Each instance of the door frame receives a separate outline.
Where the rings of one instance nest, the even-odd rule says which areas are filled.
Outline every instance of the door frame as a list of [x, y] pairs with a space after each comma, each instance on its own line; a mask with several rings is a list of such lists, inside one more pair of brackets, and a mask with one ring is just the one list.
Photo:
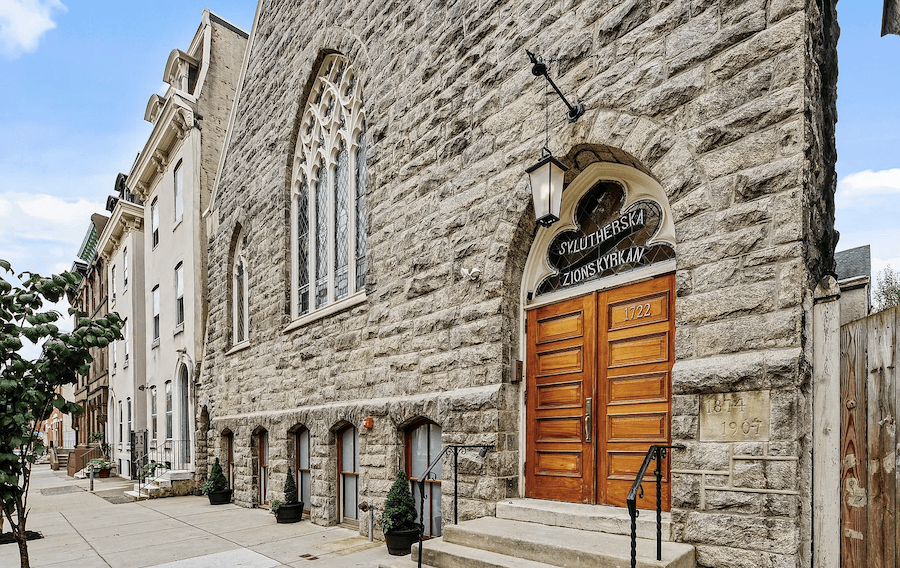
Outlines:
[[666, 193], [658, 181], [646, 173], [631, 167], [616, 163], [596, 162], [586, 167], [578, 177], [566, 186], [562, 198], [560, 220], [549, 228], [538, 227], [530, 246], [521, 281], [519, 305], [519, 331], [518, 360], [523, 363], [522, 386], [519, 390], [519, 446], [519, 496], [524, 498], [526, 482], [527, 412], [525, 396], [526, 389], [527, 363], [526, 310], [532, 309], [585, 295], [646, 281], [667, 274], [676, 274], [676, 259], [668, 260], [537, 297], [533, 295], [537, 284], [552, 272], [547, 262], [546, 252], [556, 235], [564, 231], [576, 228], [572, 221], [577, 203], [596, 182], [604, 179], [620, 182], [626, 189], [626, 206], [641, 199], [650, 199], [658, 204], [662, 211], [662, 220], [660, 229], [650, 242], [668, 242], [677, 251], [673, 217]]

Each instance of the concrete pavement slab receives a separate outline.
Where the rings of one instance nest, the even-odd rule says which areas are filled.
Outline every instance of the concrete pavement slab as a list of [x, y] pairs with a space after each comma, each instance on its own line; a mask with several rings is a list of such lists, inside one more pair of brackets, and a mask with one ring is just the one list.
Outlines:
[[217, 536], [210, 535], [202, 538], [196, 538], [167, 544], [163, 546], [139, 547], [140, 543], [136, 542], [136, 547], [130, 550], [102, 555], [111, 568], [145, 568], [175, 561], [192, 559], [214, 553], [235, 550], [241, 547]]
[[233, 551], [221, 552], [179, 561], [154, 566], [153, 568], [220, 568], [224, 567], [233, 568], [276, 568], [283, 565], [273, 559], [246, 549], [238, 549]]
[[[32, 509], [27, 528], [42, 533], [45, 538], [28, 542], [33, 568], [369, 568], [391, 560], [382, 542], [370, 543], [355, 531], [342, 527], [322, 527], [307, 520], [294, 524], [278, 524], [267, 510], [242, 508], [232, 505], [210, 506], [206, 498], [193, 496], [114, 504], [85, 489], [89, 482], [70, 478], [45, 466], [38, 466], [33, 473], [29, 505]], [[0, 568], [19, 566], [17, 545], [0, 545]], [[105, 493], [131, 488], [127, 480], [95, 480], [95, 491]]]
[[226, 532], [219, 535], [231, 541], [246, 547], [252, 547], [267, 543], [296, 538], [300, 536], [332, 529], [313, 524], [308, 521], [290, 524], [276, 524], [273, 518], [271, 525], [267, 525]]
[[195, 528], [182, 526], [163, 530], [148, 530], [142, 533], [134, 534], [117, 535], [100, 538], [90, 538], [89, 542], [97, 552], [104, 556], [109, 554], [123, 551], [134, 550], [138, 542], [142, 548], [179, 546], [188, 541], [203, 539], [212, 536], [216, 536]]

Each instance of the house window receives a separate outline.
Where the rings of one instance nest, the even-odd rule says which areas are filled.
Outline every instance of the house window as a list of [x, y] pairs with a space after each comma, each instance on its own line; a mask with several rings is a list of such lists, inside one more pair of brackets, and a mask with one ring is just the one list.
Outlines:
[[249, 333], [248, 300], [247, 287], [248, 278], [246, 253], [248, 244], [246, 236], [241, 232], [238, 237], [233, 265], [233, 343], [238, 344], [248, 339]]
[[158, 424], [157, 420], [158, 416], [158, 404], [156, 390], [154, 389], [150, 389], [151, 412], [150, 433], [150, 438], [156, 441]]
[[127, 428], [126, 432], [130, 435], [132, 430], [132, 402], [130, 398], [126, 398], [127, 414]]
[[128, 284], [128, 253], [127, 248], [123, 248], [122, 258], [123, 258], [122, 262], [123, 266], [123, 288], [127, 290]]
[[173, 427], [173, 403], [172, 382], [168, 380], [165, 384], [165, 402], [166, 424], [166, 439], [172, 439]]
[[129, 336], [130, 322], [127, 320], [125, 320], [123, 328], [124, 359], [124, 365], [127, 366], [129, 361]]
[[296, 436], [295, 443], [296, 447], [295, 458], [295, 479], [299, 492], [299, 500], [305, 504], [304, 510], [308, 512], [310, 505], [311, 471], [310, 466], [310, 437], [308, 429], [303, 428], [294, 435]]
[[267, 431], [262, 430], [257, 434], [258, 448], [258, 494], [257, 496], [259, 504], [268, 504], [267, 494], [269, 474], [269, 451]]
[[346, 58], [338, 54], [330, 54], [324, 61], [314, 85], [302, 119], [295, 153], [292, 186], [292, 317], [296, 318], [364, 291], [366, 246], [365, 221], [366, 138], [361, 88], [355, 71]]
[[175, 269], [176, 306], [176, 325], [182, 324], [184, 321], [184, 290], [183, 267], [182, 263], [179, 263]]
[[121, 446], [123, 439], [124, 413], [123, 415], [123, 402], [120, 400], [118, 404], [119, 411], [118, 428], [118, 441]]
[[183, 176], [182, 163], [184, 162], [179, 161], [174, 170], [174, 183], [175, 219], [176, 223], [182, 219], [183, 215]]
[[154, 248], [158, 245], [159, 241], [159, 214], [158, 199], [154, 199], [151, 204], [151, 212], [152, 234], [152, 247]]
[[152, 289], [153, 324], [153, 340], [155, 341], [159, 339], [160, 335], [160, 294], [159, 287], [158, 285]]
[[109, 344], [112, 355], [112, 367], [111, 372], [115, 375], [117, 364], [117, 347], [118, 341], [114, 341]]
[[[418, 480], [442, 449], [441, 434], [441, 427], [428, 421], [413, 426], [406, 432], [407, 474], [413, 486], [413, 494], [416, 505], [417, 522], [423, 522], [419, 518], [419, 505], [421, 497]], [[441, 465], [437, 465], [428, 478], [425, 483], [423, 510], [424, 522], [424, 534], [436, 537], [441, 536]]]
[[338, 443], [339, 499], [340, 521], [357, 519], [358, 493], [359, 459], [357, 440], [357, 429], [350, 425], [339, 434]]
[[116, 269], [115, 265], [112, 265], [111, 268], [110, 280], [111, 284], [111, 300], [115, 302], [116, 296]]

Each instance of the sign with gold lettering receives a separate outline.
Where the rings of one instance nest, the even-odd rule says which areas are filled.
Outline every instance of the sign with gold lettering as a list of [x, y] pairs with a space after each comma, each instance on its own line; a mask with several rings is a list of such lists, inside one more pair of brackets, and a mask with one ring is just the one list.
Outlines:
[[555, 237], [548, 250], [548, 263], [555, 272], [543, 280], [537, 288], [536, 294], [541, 295], [576, 286], [602, 278], [674, 258], [674, 249], [667, 243], [648, 244], [660, 227], [662, 213], [659, 204], [651, 200], [638, 201], [623, 211], [626, 200], [625, 188], [616, 181], [600, 181], [584, 194], [575, 210], [576, 229], [564, 231]]

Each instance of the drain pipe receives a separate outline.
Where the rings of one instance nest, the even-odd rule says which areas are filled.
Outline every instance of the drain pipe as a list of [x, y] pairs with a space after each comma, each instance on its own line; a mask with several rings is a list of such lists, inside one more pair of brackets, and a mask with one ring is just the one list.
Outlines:
[[360, 503], [358, 508], [364, 512], [368, 512], [368, 516], [367, 520], [368, 524], [368, 539], [371, 543], [374, 539], [374, 506], [369, 506], [367, 502]]

